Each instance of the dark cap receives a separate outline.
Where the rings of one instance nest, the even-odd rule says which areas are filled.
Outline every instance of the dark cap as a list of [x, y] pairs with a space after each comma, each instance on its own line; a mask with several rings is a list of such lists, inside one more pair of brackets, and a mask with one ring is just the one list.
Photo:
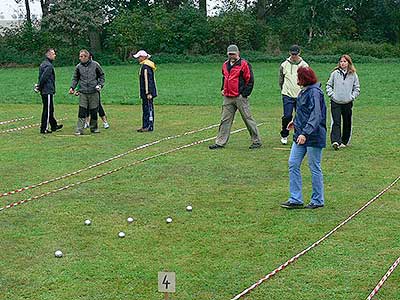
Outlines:
[[297, 55], [300, 53], [300, 47], [297, 45], [292, 45], [289, 50], [290, 54]]

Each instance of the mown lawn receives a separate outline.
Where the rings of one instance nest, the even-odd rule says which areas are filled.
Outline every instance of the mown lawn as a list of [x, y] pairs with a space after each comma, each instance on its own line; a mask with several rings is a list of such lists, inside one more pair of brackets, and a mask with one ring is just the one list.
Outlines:
[[[287, 150], [278, 143], [281, 110], [277, 78], [277, 66], [272, 64], [255, 64], [256, 86], [252, 99], [252, 110], [257, 122], [267, 122], [259, 127], [265, 145], [259, 150], [248, 150], [250, 141], [246, 131], [232, 135], [228, 145], [224, 150], [210, 151], [207, 147], [211, 141], [155, 158], [103, 177], [0, 212], [0, 299], [163, 299], [163, 295], [157, 292], [157, 272], [167, 270], [177, 272], [177, 292], [170, 297], [177, 300], [214, 300], [231, 298], [317, 240], [400, 176], [398, 123], [399, 115], [397, 79], [400, 74], [398, 65], [357, 65], [362, 86], [362, 94], [355, 105], [352, 147], [336, 152], [327, 147], [323, 155], [326, 201], [326, 208], [314, 211], [288, 211], [278, 207], [288, 196]], [[156, 105], [156, 131], [150, 134], [139, 134], [135, 130], [140, 124], [141, 113], [137, 98], [136, 66], [106, 67], [107, 83], [103, 96], [111, 127], [97, 135], [72, 136], [76, 122], [77, 106], [59, 103], [76, 103], [77, 99], [66, 94], [73, 68], [57, 68], [58, 87], [56, 113], [59, 118], [66, 116], [63, 131], [41, 137], [37, 128], [0, 134], [0, 189], [2, 193], [75, 171], [152, 141], [219, 123], [220, 113], [220, 79], [219, 66], [214, 64], [159, 65], [158, 81], [160, 96]], [[282, 299], [365, 299], [400, 253], [399, 183], [358, 216], [323, 243], [256, 289], [245, 300]], [[2, 69], [0, 73], [3, 89], [0, 98], [0, 121], [29, 116], [35, 119], [0, 126], [0, 131], [39, 122], [40, 112], [39, 97], [30, 91], [36, 77], [36, 69]], [[174, 148], [215, 136], [217, 128], [161, 142], [75, 176], [17, 194], [0, 198], [0, 207], [85, 179]], [[400, 299], [399, 287], [400, 271], [396, 269], [375, 299]], [[324, 83], [333, 66], [319, 63], [314, 67]], [[311, 188], [309, 171], [305, 162], [303, 176], [305, 197], [309, 197]], [[58, 260], [54, 255], [56, 249], [61, 249], [65, 256]], [[125, 220], [130, 215], [138, 220], [129, 226]], [[244, 127], [239, 116], [233, 129]], [[92, 226], [84, 226], [83, 221], [88, 218], [93, 221]], [[120, 230], [127, 232], [124, 240], [117, 237]], [[194, 212], [188, 213], [184, 208], [190, 203]], [[174, 221], [168, 225], [165, 220], [170, 215]]]

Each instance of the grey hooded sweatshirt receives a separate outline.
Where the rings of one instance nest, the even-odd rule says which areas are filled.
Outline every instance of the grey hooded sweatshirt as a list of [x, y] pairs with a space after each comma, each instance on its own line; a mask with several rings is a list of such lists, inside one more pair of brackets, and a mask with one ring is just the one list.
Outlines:
[[326, 85], [326, 91], [328, 96], [336, 103], [341, 104], [345, 104], [355, 100], [360, 93], [360, 86], [358, 77], [356, 73], [351, 73], [345, 72], [338, 68], [332, 72], [328, 81]]

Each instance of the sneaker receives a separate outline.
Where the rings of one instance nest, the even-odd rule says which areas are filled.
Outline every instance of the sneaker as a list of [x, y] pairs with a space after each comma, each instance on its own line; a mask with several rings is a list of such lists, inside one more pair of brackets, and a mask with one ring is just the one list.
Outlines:
[[287, 145], [288, 141], [288, 137], [281, 137], [281, 144], [283, 145]]
[[63, 125], [61, 124], [59, 125], [58, 125], [53, 129], [52, 127], [52, 131], [57, 131], [63, 128]]
[[214, 145], [209, 145], [209, 149], [212, 150], [224, 148], [225, 147], [217, 144], [212, 144]]
[[77, 131], [73, 134], [77, 136], [83, 135], [83, 132]]
[[43, 130], [45, 131], [40, 131], [41, 134], [50, 134], [53, 132], [49, 130]]
[[139, 132], [143, 132], [143, 128], [141, 128], [143, 127], [139, 128], [135, 131]]
[[97, 128], [93, 130], [91, 130], [91, 133], [100, 133], [100, 130]]
[[103, 127], [106, 129], [108, 129], [110, 126], [108, 122], [104, 122]]
[[90, 128], [90, 124], [87, 122], [85, 122], [84, 127], [85, 129]]
[[332, 145], [333, 149], [335, 150], [339, 150], [339, 143], [337, 142], [333, 142]]
[[291, 209], [299, 209], [303, 208], [303, 204], [293, 203], [289, 202], [291, 201], [287, 201], [285, 202], [280, 204], [280, 205], [282, 208]]
[[311, 203], [309, 204], [303, 208], [307, 209], [315, 209], [324, 207], [324, 205], [319, 205]]
[[346, 145], [342, 143], [341, 143], [338, 148], [346, 148]]
[[249, 149], [256, 149], [261, 147], [263, 145], [260, 143], [252, 143], [249, 147]]

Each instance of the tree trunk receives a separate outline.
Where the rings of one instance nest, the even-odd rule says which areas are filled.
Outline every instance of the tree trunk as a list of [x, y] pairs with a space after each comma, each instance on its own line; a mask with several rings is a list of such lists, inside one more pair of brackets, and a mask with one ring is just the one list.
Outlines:
[[201, 13], [205, 16], [207, 16], [207, 1], [205, 0], [199, 0], [199, 9]]
[[49, 8], [50, 0], [40, 0], [41, 7], [42, 13], [42, 18], [47, 16], [49, 12]]
[[258, 0], [256, 5], [257, 11], [257, 20], [261, 22], [264, 21], [265, 21], [266, 9], [266, 0]]
[[101, 43], [100, 32], [97, 30], [91, 30], [89, 33], [89, 37], [90, 47], [91, 51], [96, 52], [96, 53], [101, 51]]
[[31, 16], [29, 1], [30, 0], [25, 0], [26, 14], [26, 19], [28, 24], [31, 24], [32, 23]]

